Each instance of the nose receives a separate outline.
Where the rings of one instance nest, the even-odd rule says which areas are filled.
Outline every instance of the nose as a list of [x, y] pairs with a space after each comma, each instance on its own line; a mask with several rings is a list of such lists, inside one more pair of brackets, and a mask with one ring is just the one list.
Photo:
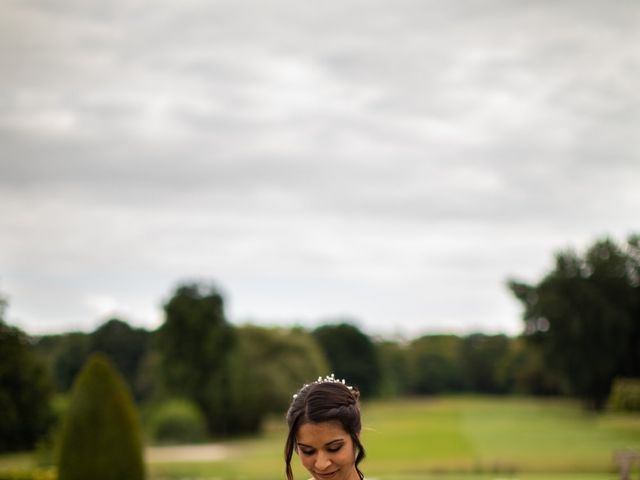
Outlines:
[[317, 457], [316, 455], [314, 467], [316, 470], [321, 472], [329, 467], [331, 463], [331, 461], [329, 457], [326, 453], [322, 452], [318, 452]]

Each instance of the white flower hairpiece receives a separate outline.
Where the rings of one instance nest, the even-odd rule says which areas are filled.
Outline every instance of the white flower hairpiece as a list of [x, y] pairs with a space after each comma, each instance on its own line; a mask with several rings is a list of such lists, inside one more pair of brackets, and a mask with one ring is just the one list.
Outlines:
[[[332, 373], [328, 376], [323, 377], [319, 376], [318, 379], [312, 384], [330, 383], [338, 383], [346, 386], [349, 390], [353, 390], [352, 386], [347, 385], [345, 379], [336, 379], [334, 374]], [[302, 391], [311, 385], [311, 384], [306, 384], [298, 391]], [[298, 394], [293, 394], [293, 399], [297, 398]]]

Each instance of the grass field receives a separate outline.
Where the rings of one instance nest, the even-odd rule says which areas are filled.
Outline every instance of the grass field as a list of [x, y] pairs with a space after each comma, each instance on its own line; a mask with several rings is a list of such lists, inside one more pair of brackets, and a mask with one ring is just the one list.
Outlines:
[[[613, 450], [628, 448], [640, 449], [640, 415], [593, 414], [585, 412], [574, 402], [563, 400], [461, 396], [411, 400], [377, 401], [363, 405], [364, 425], [363, 442], [367, 450], [367, 458], [362, 465], [368, 480], [488, 480], [507, 479], [530, 480], [612, 480], [618, 478], [612, 459]], [[282, 453], [285, 432], [283, 421], [273, 419], [261, 437], [225, 442], [229, 455], [224, 460], [213, 462], [154, 463], [149, 465], [149, 480], [261, 480], [284, 479]], [[0, 472], [24, 468], [33, 463], [32, 455], [0, 456]], [[296, 478], [306, 480], [309, 476], [298, 466], [294, 457]]]
[[473, 397], [460, 397], [429, 401], [404, 401], [400, 403], [379, 403], [366, 410], [366, 440], [369, 446], [372, 468], [382, 474], [431, 470], [453, 470], [515, 472], [602, 472], [611, 469], [612, 450], [640, 446], [640, 416], [589, 415], [575, 404], [564, 401], [548, 401], [512, 398], [504, 399]]

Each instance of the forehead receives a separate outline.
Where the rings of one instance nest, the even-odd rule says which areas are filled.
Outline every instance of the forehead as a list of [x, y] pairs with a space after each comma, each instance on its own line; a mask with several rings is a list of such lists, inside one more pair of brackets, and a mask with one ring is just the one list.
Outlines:
[[350, 439], [349, 435], [338, 421], [326, 421], [328, 422], [312, 423], [305, 423], [298, 428], [296, 439], [298, 443], [313, 446], [321, 446], [338, 439]]

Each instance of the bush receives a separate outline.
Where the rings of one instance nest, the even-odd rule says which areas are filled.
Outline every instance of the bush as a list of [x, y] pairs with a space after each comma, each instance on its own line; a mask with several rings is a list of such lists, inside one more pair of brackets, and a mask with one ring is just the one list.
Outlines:
[[26, 471], [21, 470], [13, 471], [4, 471], [0, 472], [0, 480], [56, 480], [55, 469], [51, 468], [47, 468], [45, 469], [38, 469]]
[[53, 388], [45, 366], [32, 350], [30, 338], [19, 329], [5, 324], [2, 320], [2, 300], [0, 297], [0, 452], [32, 449], [39, 439], [43, 438], [51, 426], [53, 419], [51, 408], [51, 399]]
[[69, 406], [63, 423], [60, 437], [58, 470], [59, 480], [140, 480], [145, 478], [141, 436], [137, 416], [131, 395], [122, 379], [106, 356], [97, 353], [90, 356], [74, 383]]
[[640, 378], [618, 378], [614, 380], [608, 403], [608, 407], [610, 410], [617, 411], [640, 412]]
[[206, 421], [203, 415], [196, 405], [187, 400], [174, 399], [162, 403], [155, 407], [150, 414], [149, 420], [150, 428], [150, 433], [153, 440], [160, 443], [184, 443], [201, 442], [207, 438], [206, 427]]
[[53, 421], [51, 427], [46, 434], [39, 439], [35, 447], [35, 460], [37, 465], [41, 467], [54, 467], [56, 462], [55, 453], [55, 448], [58, 442], [62, 423], [64, 420], [69, 404], [69, 394], [55, 394], [52, 399], [51, 404], [53, 415]]

